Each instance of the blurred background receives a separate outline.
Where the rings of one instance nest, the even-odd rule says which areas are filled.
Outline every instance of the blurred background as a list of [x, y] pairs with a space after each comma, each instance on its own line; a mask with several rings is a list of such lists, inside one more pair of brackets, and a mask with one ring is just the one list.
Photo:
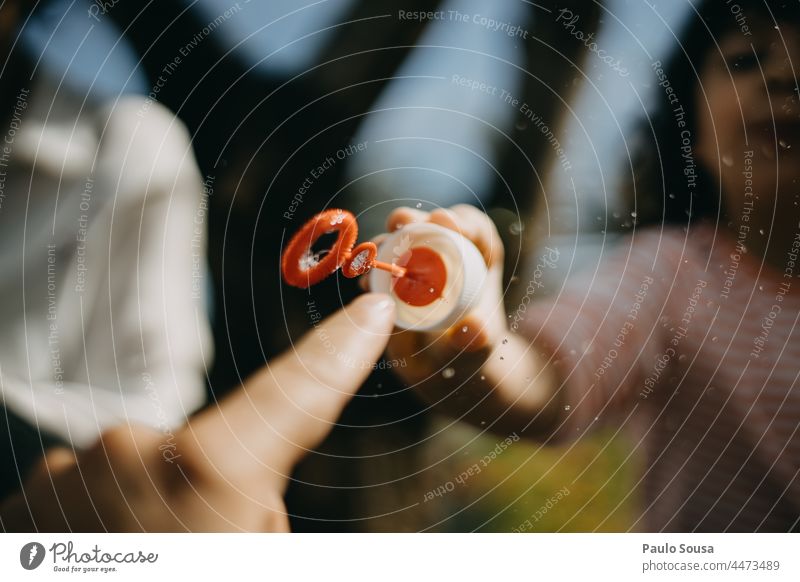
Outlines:
[[[209, 255], [216, 363], [209, 380], [209, 398], [218, 398], [311, 327], [309, 304], [324, 315], [359, 292], [351, 281], [334, 278], [305, 292], [282, 285], [278, 263], [283, 242], [309, 217], [330, 205], [355, 211], [365, 239], [382, 232], [386, 215], [400, 204], [429, 209], [467, 202], [486, 210], [497, 223], [506, 245], [506, 308], [511, 315], [520, 303], [545, 245], [560, 251], [558, 264], [542, 273], [543, 295], [557, 289], [567, 275], [596, 261], [613, 239], [637, 218], [620, 196], [633, 174], [630, 160], [637, 146], [630, 133], [651, 105], [657, 86], [650, 66], [670, 50], [691, 4], [683, 0], [542, 1], [512, 0], [158, 0], [54, 0], [36, 9], [22, 41], [40, 73], [63, 94], [94, 102], [113, 101], [128, 93], [150, 96], [173, 110], [189, 128], [200, 168], [210, 192]], [[515, 439], [492, 456], [506, 437], [430, 414], [388, 370], [376, 370], [322, 448], [299, 467], [287, 500], [296, 531], [622, 531], [635, 528], [638, 472], [634, 447], [610, 428], [572, 445], [551, 448]]]

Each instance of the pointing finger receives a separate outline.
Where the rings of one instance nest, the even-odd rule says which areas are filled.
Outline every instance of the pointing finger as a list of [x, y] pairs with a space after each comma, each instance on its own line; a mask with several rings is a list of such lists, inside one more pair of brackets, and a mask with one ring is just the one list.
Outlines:
[[344, 407], [373, 369], [373, 365], [384, 351], [394, 324], [394, 302], [387, 295], [367, 294], [358, 298], [346, 308], [319, 323], [292, 349], [272, 361], [246, 381], [243, 387], [224, 399], [217, 408], [211, 408], [196, 416], [181, 433], [181, 441], [198, 453], [222, 475], [233, 480], [268, 475], [279, 480], [286, 479], [294, 466], [308, 450], [317, 446], [328, 433]]

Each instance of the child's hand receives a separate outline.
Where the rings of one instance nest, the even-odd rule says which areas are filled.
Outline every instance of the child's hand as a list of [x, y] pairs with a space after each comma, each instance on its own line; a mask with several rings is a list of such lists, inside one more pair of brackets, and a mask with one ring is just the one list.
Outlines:
[[465, 366], [474, 370], [507, 336], [507, 327], [502, 298], [502, 269], [504, 249], [496, 228], [486, 214], [469, 205], [457, 205], [447, 210], [439, 209], [429, 213], [409, 208], [398, 208], [388, 217], [387, 226], [389, 233], [395, 231], [410, 223], [428, 222], [442, 226], [457, 232], [474, 243], [483, 256], [488, 268], [486, 284], [477, 306], [453, 326], [444, 332], [431, 332], [427, 333], [408, 331], [397, 332], [390, 342], [389, 349], [392, 358], [405, 358], [407, 366], [397, 371], [408, 381], [414, 384], [421, 383], [432, 376], [441, 381], [441, 372], [453, 360], [458, 358], [460, 367]]
[[51, 450], [41, 465], [30, 475], [23, 491], [0, 503], [0, 523], [6, 531], [287, 531], [289, 525], [282, 497], [295, 464], [327, 435], [341, 411], [365, 379], [383, 351], [394, 324], [394, 302], [385, 295], [361, 296], [345, 309], [323, 321], [290, 350], [270, 362], [219, 403], [200, 412], [184, 426], [166, 435], [161, 429], [124, 424], [106, 431], [92, 448], [78, 453], [64, 448]]
[[502, 272], [504, 250], [497, 229], [486, 215], [470, 205], [459, 205], [447, 210], [436, 210], [430, 213], [408, 208], [397, 209], [388, 218], [388, 231], [394, 231], [412, 222], [431, 222], [458, 232], [473, 242], [482, 254], [488, 268], [487, 280], [478, 305], [460, 321], [444, 332], [395, 331], [388, 347], [390, 357], [404, 362], [404, 366], [394, 369], [432, 407], [481, 427], [499, 432], [537, 435], [544, 434], [551, 428], [559, 407], [555, 389], [558, 384], [555, 371], [545, 363], [530, 341], [509, 331], [503, 303]]

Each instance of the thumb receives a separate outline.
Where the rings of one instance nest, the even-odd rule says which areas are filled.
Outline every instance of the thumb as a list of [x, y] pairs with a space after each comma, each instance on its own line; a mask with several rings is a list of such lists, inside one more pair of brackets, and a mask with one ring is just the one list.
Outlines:
[[292, 348], [266, 365], [245, 382], [242, 388], [223, 400], [218, 407], [208, 409], [192, 419], [183, 431], [182, 438], [189, 439], [191, 448], [199, 447], [206, 460], [224, 477], [231, 480], [246, 479], [265, 473], [274, 478], [285, 481], [294, 466], [308, 450], [317, 446], [329, 432], [345, 405], [371, 372], [373, 365], [384, 351], [394, 325], [394, 301], [386, 295], [368, 294], [358, 298], [346, 308], [317, 324]]

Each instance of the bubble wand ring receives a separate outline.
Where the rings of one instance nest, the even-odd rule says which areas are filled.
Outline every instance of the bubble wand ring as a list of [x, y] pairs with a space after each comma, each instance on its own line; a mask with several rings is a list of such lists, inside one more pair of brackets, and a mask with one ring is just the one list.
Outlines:
[[[477, 305], [486, 281], [487, 270], [482, 254], [472, 242], [455, 231], [436, 224], [413, 223], [386, 235], [379, 246], [371, 242], [364, 242], [354, 247], [358, 232], [356, 220], [352, 213], [338, 208], [317, 214], [291, 238], [283, 253], [281, 265], [284, 280], [291, 285], [305, 289], [320, 282], [341, 268], [343, 277], [353, 278], [369, 273], [369, 288], [374, 292], [385, 293], [393, 297], [397, 307], [395, 324], [400, 328], [421, 331], [443, 330], [455, 324], [471, 309]], [[329, 248], [317, 252], [314, 248], [322, 237], [336, 233], [336, 239]]]
[[[348, 258], [357, 238], [358, 230], [355, 218], [351, 213], [338, 209], [331, 209], [316, 215], [310, 220], [292, 237], [283, 254], [282, 261], [282, 273], [285, 280], [290, 285], [302, 288], [307, 288], [320, 282], [336, 271]], [[337, 233], [337, 239], [324, 257], [320, 258], [312, 252], [312, 247], [323, 235]]]
[[360, 244], [352, 251], [351, 255], [345, 262], [342, 267], [342, 272], [345, 277], [350, 278], [354, 278], [367, 273], [375, 266], [378, 250], [376, 245], [371, 242], [365, 242]]
[[[307, 288], [320, 282], [332, 274], [341, 267], [344, 275], [350, 279], [368, 273], [373, 267], [391, 272], [394, 277], [402, 277], [407, 273], [404, 268], [376, 260], [377, 248], [375, 244], [370, 242], [361, 243], [353, 250], [358, 234], [358, 227], [354, 214], [340, 209], [331, 209], [318, 214], [308, 221], [291, 239], [283, 253], [281, 266], [284, 279], [290, 285], [301, 288]], [[337, 233], [337, 239], [329, 250], [315, 254], [312, 250], [313, 246], [323, 235]], [[325, 257], [320, 257], [325, 252]]]

